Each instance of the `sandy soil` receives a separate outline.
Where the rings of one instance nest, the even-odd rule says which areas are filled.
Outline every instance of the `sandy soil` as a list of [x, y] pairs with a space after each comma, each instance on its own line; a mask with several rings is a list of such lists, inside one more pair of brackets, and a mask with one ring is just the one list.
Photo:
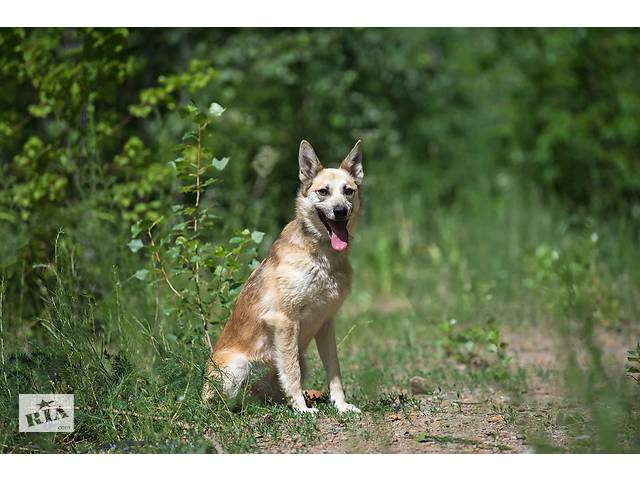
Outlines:
[[[559, 411], [575, 407], [562, 394], [562, 383], [556, 370], [560, 363], [561, 346], [538, 328], [504, 333], [514, 365], [524, 368], [527, 372], [528, 392], [513, 399], [507, 393], [497, 390], [446, 392], [431, 395], [420, 393], [420, 377], [411, 379], [407, 389], [416, 401], [416, 408], [409, 412], [389, 413], [382, 415], [363, 414], [357, 422], [351, 423], [324, 417], [319, 420], [319, 441], [311, 446], [286, 437], [276, 444], [265, 438], [256, 438], [260, 452], [273, 453], [306, 452], [311, 453], [524, 453], [536, 451], [529, 445], [526, 432], [531, 431], [542, 432], [558, 446], [563, 446], [567, 440], [567, 431], [554, 421]], [[622, 367], [628, 345], [628, 338], [608, 331], [597, 336], [605, 358], [611, 366]]]

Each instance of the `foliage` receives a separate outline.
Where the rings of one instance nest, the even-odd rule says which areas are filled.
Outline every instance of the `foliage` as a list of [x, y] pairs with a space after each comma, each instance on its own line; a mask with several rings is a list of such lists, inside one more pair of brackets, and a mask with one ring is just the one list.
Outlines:
[[[0, 227], [3, 232], [12, 231], [15, 238], [1, 262], [10, 277], [22, 276], [27, 284], [42, 291], [47, 280], [30, 266], [50, 259], [52, 242], [60, 227], [71, 233], [82, 229], [86, 222], [105, 222], [104, 230], [112, 229], [118, 235], [121, 227], [140, 219], [155, 220], [165, 212], [173, 172], [168, 164], [157, 160], [158, 145], [150, 145], [146, 128], [129, 113], [130, 106], [138, 116], [142, 107], [148, 115], [152, 106], [157, 115], [161, 108], [173, 108], [177, 98], [185, 92], [193, 93], [212, 79], [211, 68], [201, 69], [195, 61], [186, 72], [161, 78], [161, 93], [150, 93], [154, 88], [142, 89], [143, 105], [134, 103], [136, 86], [145, 82], [143, 67], [133, 53], [135, 43], [127, 29], [81, 29], [4, 29], [0, 34], [0, 76], [5, 91], [0, 116], [0, 154], [9, 161], [3, 162], [0, 199]], [[21, 258], [29, 259], [24, 265]]]
[[584, 235], [564, 248], [553, 248], [546, 244], [539, 245], [525, 257], [527, 276], [525, 280], [525, 286], [538, 293], [550, 310], [562, 314], [579, 311], [581, 317], [589, 316], [594, 323], [614, 325], [618, 320], [620, 304], [610, 279], [610, 274], [599, 259], [599, 236], [596, 231], [588, 235]]
[[477, 366], [487, 366], [494, 358], [488, 359], [482, 354], [486, 352], [495, 356], [497, 361], [506, 360], [506, 350], [507, 344], [500, 339], [500, 332], [493, 319], [489, 318], [484, 325], [480, 324], [465, 328], [460, 328], [456, 319], [452, 319], [446, 322], [441, 322], [440, 327], [441, 331], [446, 335], [443, 338], [443, 347], [448, 356], [452, 357], [457, 361], [466, 365]]
[[640, 87], [638, 66], [630, 60], [640, 54], [640, 44], [637, 33], [631, 29], [536, 29], [532, 30], [510, 30], [500, 33], [501, 43], [522, 73], [523, 81], [513, 93], [519, 97], [509, 143], [515, 147], [506, 152], [509, 162], [540, 185], [563, 196], [578, 206], [591, 206], [598, 209], [625, 208], [636, 221], [640, 213], [640, 170], [636, 152], [640, 146], [640, 99], [637, 94]]
[[[158, 306], [164, 315], [175, 317], [182, 321], [185, 314], [197, 315], [204, 327], [204, 339], [211, 351], [212, 347], [207, 325], [211, 322], [219, 324], [221, 318], [226, 318], [241, 287], [246, 265], [253, 269], [257, 266], [255, 245], [259, 244], [264, 236], [262, 232], [245, 229], [229, 240], [229, 245], [211, 243], [208, 239], [213, 238], [218, 218], [211, 207], [202, 206], [205, 196], [219, 180], [213, 172], [223, 171], [230, 158], [217, 159], [205, 144], [209, 127], [226, 110], [217, 103], [212, 103], [207, 111], [203, 111], [193, 104], [186, 105], [180, 112], [191, 121], [192, 129], [185, 133], [177, 149], [181, 156], [170, 162], [181, 185], [179, 191], [192, 200], [193, 204], [174, 204], [171, 210], [176, 220], [168, 231], [160, 230], [165, 222], [165, 217], [144, 221], [140, 220], [131, 227], [132, 240], [127, 244], [132, 252], [144, 251], [151, 261], [152, 267], [150, 281], [165, 283], [177, 302], [175, 307]], [[143, 268], [134, 272], [134, 277], [142, 281], [147, 280], [150, 270]]]

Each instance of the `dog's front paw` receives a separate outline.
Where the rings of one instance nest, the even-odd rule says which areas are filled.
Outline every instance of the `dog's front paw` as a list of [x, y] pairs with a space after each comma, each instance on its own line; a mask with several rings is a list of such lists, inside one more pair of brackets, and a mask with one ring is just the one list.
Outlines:
[[293, 409], [297, 412], [303, 413], [314, 414], [318, 413], [318, 409], [317, 408], [309, 407], [303, 406], [305, 407], [296, 407]]
[[335, 405], [339, 412], [340, 413], [345, 413], [350, 412], [357, 413], [361, 413], [361, 410], [355, 406], [346, 402], [341, 402], [343, 403], [336, 403]]

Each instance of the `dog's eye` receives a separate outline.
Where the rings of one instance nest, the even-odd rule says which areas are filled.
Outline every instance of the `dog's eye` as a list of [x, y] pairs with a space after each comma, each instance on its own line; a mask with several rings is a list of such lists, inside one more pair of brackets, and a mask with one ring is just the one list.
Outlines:
[[326, 188], [322, 188], [315, 191], [321, 196], [327, 196], [329, 193], [328, 189]]
[[345, 195], [349, 196], [353, 195], [353, 194], [355, 190], [349, 187], [345, 187], [344, 190], [343, 189]]

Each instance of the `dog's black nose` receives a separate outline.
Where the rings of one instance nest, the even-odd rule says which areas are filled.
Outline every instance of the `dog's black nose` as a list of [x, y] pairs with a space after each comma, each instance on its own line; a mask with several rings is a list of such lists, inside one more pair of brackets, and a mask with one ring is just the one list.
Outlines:
[[334, 217], [337, 220], [345, 220], [347, 217], [348, 211], [347, 207], [341, 206], [343, 207], [336, 207], [333, 209]]

